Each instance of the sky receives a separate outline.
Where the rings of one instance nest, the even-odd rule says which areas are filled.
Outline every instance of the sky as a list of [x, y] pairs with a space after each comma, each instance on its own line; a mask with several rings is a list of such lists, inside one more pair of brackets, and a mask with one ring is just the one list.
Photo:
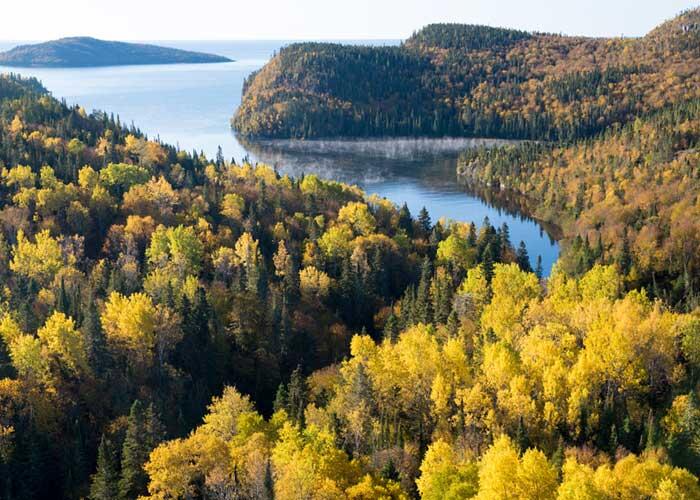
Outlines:
[[303, 39], [403, 39], [424, 25], [434, 22], [458, 22], [518, 28], [527, 30], [591, 36], [641, 36], [661, 22], [690, 7], [698, 6], [699, 0], [454, 0], [197, 0], [2, 0], [3, 29], [0, 38], [4, 40], [45, 40], [68, 36], [93, 36], [98, 38], [128, 40], [222, 40], [255, 39], [280, 40]]

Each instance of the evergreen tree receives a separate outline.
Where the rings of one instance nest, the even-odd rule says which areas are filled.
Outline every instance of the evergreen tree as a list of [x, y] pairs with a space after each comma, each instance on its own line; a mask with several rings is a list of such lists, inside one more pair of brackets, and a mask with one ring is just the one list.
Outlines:
[[274, 478], [272, 472], [271, 462], [268, 458], [266, 465], [264, 484], [265, 493], [265, 500], [274, 500], [275, 497], [274, 492]]
[[452, 310], [449, 315], [447, 322], [447, 331], [449, 332], [450, 336], [455, 337], [459, 331], [460, 323], [458, 315], [456, 311]]
[[385, 463], [380, 472], [381, 477], [387, 480], [392, 481], [398, 482], [400, 479], [400, 475], [398, 470], [394, 462], [393, 458], [389, 458], [389, 460]]
[[421, 275], [416, 294], [415, 311], [415, 316], [414, 320], [417, 322], [427, 324], [431, 322], [432, 317], [430, 291], [430, 287], [432, 272], [432, 267], [429, 259], [427, 257], [423, 262], [421, 269]]
[[413, 237], [413, 222], [411, 214], [406, 203], [404, 203], [401, 208], [398, 215], [398, 227], [404, 230], [409, 237]]
[[431, 219], [427, 210], [425, 206], [420, 210], [418, 217], [418, 221], [419, 225], [424, 236], [431, 234], [432, 224]]
[[93, 371], [96, 375], [102, 374], [108, 367], [108, 353], [105, 336], [102, 327], [99, 313], [94, 296], [91, 295], [84, 304], [83, 309], [83, 320], [81, 328], [88, 355], [88, 361]]
[[526, 272], [532, 272], [532, 270], [526, 246], [524, 242], [525, 241], [521, 241], [516, 252], [516, 262], [521, 269]]
[[144, 434], [143, 438], [145, 447], [148, 454], [165, 439], [165, 429], [161, 421], [159, 413], [157, 412], [153, 403], [150, 403], [144, 413]]
[[66, 290], [64, 277], [61, 278], [61, 279], [57, 297], [56, 300], [56, 310], [65, 314], [68, 315], [70, 314], [70, 301]]
[[304, 412], [308, 399], [308, 389], [305, 378], [302, 373], [301, 366], [298, 366], [292, 373], [288, 387], [288, 408], [290, 418], [294, 424], [303, 427], [304, 423]]
[[388, 316], [384, 326], [383, 333], [383, 338], [390, 342], [394, 342], [397, 337], [399, 332], [398, 321], [396, 317], [393, 312]]
[[536, 276], [541, 280], [543, 277], [544, 272], [543, 269], [542, 259], [541, 255], [537, 255], [537, 259], [535, 271]]
[[[498, 233], [500, 237], [500, 253], [502, 256], [507, 254], [507, 253], [511, 248], [510, 235], [510, 231], [508, 225], [504, 222], [501, 227]], [[524, 246], [523, 242], [520, 244]]]
[[147, 476], [143, 468], [149, 454], [145, 437], [144, 412], [140, 401], [136, 400], [132, 405], [128, 419], [126, 433], [122, 448], [121, 465], [121, 477], [119, 481], [119, 499], [124, 500], [132, 500], [146, 493]]
[[119, 487], [118, 474], [115, 467], [113, 453], [110, 445], [103, 433], [98, 450], [97, 469], [92, 478], [90, 489], [90, 500], [112, 500], [118, 497], [119, 491]]
[[275, 399], [273, 403], [273, 411], [276, 412], [283, 410], [288, 411], [288, 400], [287, 391], [284, 383], [280, 383], [276, 392]]

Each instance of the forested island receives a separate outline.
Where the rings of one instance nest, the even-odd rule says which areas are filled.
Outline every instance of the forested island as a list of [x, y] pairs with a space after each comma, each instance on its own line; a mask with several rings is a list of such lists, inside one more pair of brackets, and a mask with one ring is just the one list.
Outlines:
[[700, 95], [700, 13], [693, 9], [661, 25], [642, 38], [587, 38], [535, 33], [473, 25], [437, 24], [423, 28], [399, 46], [370, 47], [320, 43], [292, 44], [282, 49], [265, 67], [251, 76], [244, 87], [242, 103], [231, 122], [239, 134], [252, 138], [293, 138], [418, 136], [463, 136], [568, 141], [597, 134], [612, 124], [628, 122], [641, 114]]
[[58, 68], [77, 67], [119, 66], [126, 65], [219, 63], [232, 61], [227, 57], [148, 44], [100, 40], [89, 37], [70, 37], [36, 44], [20, 45], [0, 54], [0, 66], [27, 67], [53, 67]]

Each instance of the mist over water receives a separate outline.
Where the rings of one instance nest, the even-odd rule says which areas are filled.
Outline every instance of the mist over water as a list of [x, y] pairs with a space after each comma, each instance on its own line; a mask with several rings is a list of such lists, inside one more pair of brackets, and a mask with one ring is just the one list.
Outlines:
[[370, 194], [376, 194], [391, 200], [399, 205], [405, 202], [414, 216], [425, 205], [434, 221], [440, 220], [473, 221], [479, 226], [486, 216], [495, 227], [505, 223], [509, 226], [512, 242], [516, 245], [523, 240], [526, 244], [534, 267], [538, 255], [542, 256], [543, 266], [547, 275], [558, 256], [558, 245], [537, 222], [511, 208], [490, 204], [475, 194], [470, 194], [456, 180], [456, 166], [459, 153], [467, 148], [484, 146], [491, 147], [514, 142], [493, 139], [450, 138], [398, 138], [394, 139], [348, 140], [270, 140], [243, 143], [249, 152], [251, 159], [273, 166], [281, 173], [297, 177], [308, 174], [357, 185]]
[[[521, 240], [526, 243], [532, 262], [540, 255], [547, 275], [558, 255], [558, 245], [546, 234], [538, 223], [510, 209], [491, 205], [475, 194], [468, 193], [456, 180], [456, 164], [459, 152], [469, 147], [500, 145], [506, 141], [465, 138], [429, 139], [409, 138], [366, 140], [264, 141], [252, 144], [239, 141], [230, 129], [230, 119], [240, 102], [243, 81], [252, 72], [258, 69], [287, 41], [246, 41], [188, 42], [166, 41], [160, 45], [225, 55], [235, 62], [218, 64], [134, 66], [60, 69], [29, 68], [23, 69], [0, 67], [0, 72], [13, 72], [39, 78], [55, 97], [83, 106], [88, 111], [101, 110], [118, 115], [123, 123], [134, 124], [144, 133], [189, 151], [201, 151], [212, 158], [220, 145], [225, 156], [240, 161], [244, 158], [269, 164], [284, 174], [296, 176], [311, 174], [360, 186], [368, 193], [388, 198], [398, 205], [406, 203], [414, 216], [425, 205], [434, 221], [444, 218], [481, 224], [486, 216], [494, 226], [508, 223], [512, 241], [516, 246]], [[0, 50], [8, 49], [16, 44], [0, 41]], [[370, 44], [392, 44], [397, 42], [387, 41], [358, 42]]]

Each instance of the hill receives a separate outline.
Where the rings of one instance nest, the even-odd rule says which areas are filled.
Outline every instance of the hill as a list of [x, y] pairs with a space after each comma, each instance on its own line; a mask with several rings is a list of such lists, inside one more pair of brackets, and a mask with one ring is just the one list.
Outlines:
[[37, 44], [21, 45], [0, 54], [0, 65], [19, 67], [84, 67], [107, 66], [190, 63], [209, 63], [230, 62], [228, 58], [222, 56], [139, 43], [131, 43], [100, 40], [88, 37], [71, 37]]
[[700, 11], [690, 10], [657, 28], [644, 37], [635, 39], [570, 37], [472, 25], [440, 24], [427, 26], [397, 47], [361, 47], [332, 44], [295, 44], [287, 47], [249, 79], [244, 88], [242, 103], [231, 123], [244, 136], [274, 138], [310, 138], [326, 136], [436, 136], [453, 135], [548, 140], [568, 140], [594, 135], [612, 123], [625, 122], [643, 113], [700, 95]]
[[474, 150], [463, 153], [458, 166], [458, 175], [465, 183], [522, 195], [528, 200], [525, 210], [542, 220], [558, 224], [564, 232], [563, 250], [559, 264], [569, 275], [581, 275], [595, 263], [617, 264], [632, 287], [646, 287], [650, 295], [663, 298], [669, 303], [696, 307], [700, 302], [700, 212], [696, 201], [700, 190], [700, 101], [694, 99], [639, 118], [624, 127], [610, 129], [594, 139], [581, 140], [569, 145], [524, 144], [489, 150]]
[[[545, 283], [530, 268], [526, 248], [513, 248], [507, 228], [432, 221], [425, 210], [415, 219], [408, 210], [344, 184], [308, 176], [294, 180], [266, 166], [211, 160], [150, 139], [101, 112], [90, 113], [49, 96], [37, 81], [0, 74], [0, 376], [0, 499], [218, 498], [296, 499], [589, 498], [700, 498], [700, 349], [700, 319], [631, 287], [629, 261], [567, 273], [563, 264]], [[641, 234], [657, 218], [662, 232], [668, 222], [675, 255], [697, 260], [698, 244], [696, 191], [698, 107], [678, 105], [568, 150], [533, 144], [518, 157], [505, 148], [493, 154], [519, 158], [523, 165], [542, 157], [522, 174], [513, 165], [512, 178], [552, 183], [542, 191], [553, 207], [569, 206], [571, 188], [577, 206], [591, 215], [591, 227], [607, 223], [591, 210], [610, 206], [624, 224]], [[688, 199], [669, 213], [649, 197], [631, 205], [646, 185], [664, 205], [678, 195]], [[577, 176], [601, 171], [596, 186], [579, 188]], [[506, 166], [493, 161], [494, 172], [505, 179]], [[649, 252], [663, 266], [664, 254]], [[467, 36], [449, 43], [472, 43]]]

